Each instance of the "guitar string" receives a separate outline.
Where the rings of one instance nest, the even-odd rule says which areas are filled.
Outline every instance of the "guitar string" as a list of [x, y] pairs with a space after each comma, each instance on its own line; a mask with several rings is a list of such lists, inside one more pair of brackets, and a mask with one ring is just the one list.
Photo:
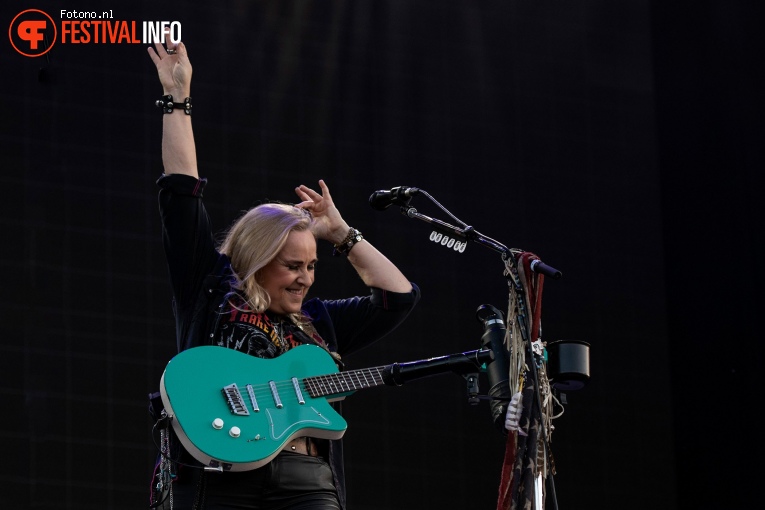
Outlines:
[[[304, 390], [310, 393], [333, 393], [349, 391], [377, 386], [383, 382], [382, 375], [370, 373], [363, 380], [360, 378], [355, 381], [349, 378], [328, 377], [324, 376], [304, 378], [300, 387], [301, 391]], [[266, 383], [251, 386], [257, 399], [261, 396], [267, 397], [272, 395], [272, 388], [270, 384]], [[274, 387], [278, 393], [289, 393], [296, 390], [292, 381], [275, 381]], [[236, 387], [242, 395], [248, 395], [249, 391], [246, 385]]]
[[[385, 367], [381, 366], [333, 374], [329, 374], [300, 378], [302, 389], [320, 396], [376, 386], [383, 383], [382, 371]], [[273, 396], [270, 382], [251, 385], [256, 399], [260, 402], [262, 398], [267, 399]], [[295, 389], [292, 379], [286, 380], [274, 381], [275, 387], [280, 396], [284, 393], [288, 394]], [[242, 386], [237, 385], [237, 390], [242, 394], [242, 398], [246, 398], [250, 395], [246, 384]]]
[[[372, 379], [375, 382], [382, 382], [382, 370], [386, 367], [375, 367], [372, 368], [357, 370], [335, 374], [329, 374], [314, 376], [298, 377], [298, 381], [324, 381], [322, 382], [332, 381], [338, 385], [343, 384], [339, 381], [353, 381], [354, 376], [359, 383], [363, 383], [362, 378], [366, 380]], [[281, 379], [283, 380], [273, 381], [277, 388], [292, 387], [293, 383], [292, 379]], [[270, 382], [251, 385], [255, 391], [262, 391], [269, 392], [271, 387]], [[247, 390], [247, 384], [242, 385], [237, 385], [238, 390]], [[357, 375], [359, 373], [366, 374], [362, 376]]]

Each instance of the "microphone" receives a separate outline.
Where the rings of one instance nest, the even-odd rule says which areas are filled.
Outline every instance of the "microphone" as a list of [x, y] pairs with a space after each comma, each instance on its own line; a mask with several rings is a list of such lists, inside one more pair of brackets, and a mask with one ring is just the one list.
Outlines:
[[376, 210], [382, 211], [386, 209], [391, 205], [395, 204], [400, 205], [408, 205], [409, 200], [416, 194], [420, 192], [419, 188], [413, 187], [398, 186], [388, 190], [380, 190], [376, 191], [370, 196], [369, 201], [371, 207]]
[[481, 340], [483, 347], [491, 350], [494, 354], [493, 361], [487, 365], [487, 372], [490, 389], [487, 394], [492, 398], [490, 405], [493, 421], [498, 430], [503, 431], [510, 394], [509, 381], [509, 363], [504, 341], [506, 330], [502, 313], [492, 305], [481, 305], [476, 312], [476, 318], [484, 325], [484, 333]]

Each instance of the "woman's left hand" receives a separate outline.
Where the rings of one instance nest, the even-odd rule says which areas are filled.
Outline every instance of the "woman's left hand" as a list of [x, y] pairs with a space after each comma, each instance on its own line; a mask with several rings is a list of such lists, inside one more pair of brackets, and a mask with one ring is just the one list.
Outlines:
[[328, 188], [326, 184], [323, 180], [319, 180], [319, 185], [321, 189], [321, 194], [302, 184], [294, 190], [303, 202], [295, 205], [309, 211], [312, 215], [315, 221], [314, 228], [314, 233], [318, 238], [326, 240], [335, 244], [340, 243], [348, 233], [349, 227], [334, 204]]
[[[404, 293], [412, 292], [412, 285], [395, 265], [366, 240], [356, 244], [347, 256], [347, 260], [351, 263], [367, 286], [380, 288], [391, 292]], [[333, 202], [329, 190], [324, 181], [320, 179], [321, 194], [303, 185], [299, 186], [295, 191], [303, 201], [296, 206], [310, 211], [314, 219], [313, 231], [317, 238], [323, 239], [337, 245], [343, 241], [348, 234], [350, 229]]]

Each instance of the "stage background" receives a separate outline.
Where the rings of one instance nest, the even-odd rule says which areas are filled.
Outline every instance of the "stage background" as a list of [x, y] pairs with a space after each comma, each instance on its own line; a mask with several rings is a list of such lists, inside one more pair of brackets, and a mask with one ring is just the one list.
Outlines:
[[[263, 199], [294, 200], [293, 187], [326, 179], [343, 214], [423, 288], [422, 301], [407, 323], [383, 341], [345, 361], [352, 369], [479, 348], [482, 330], [473, 314], [481, 303], [507, 308], [507, 288], [499, 255], [473, 243], [460, 255], [429, 242], [429, 225], [389, 210], [377, 213], [366, 202], [372, 191], [403, 185], [420, 187], [484, 235], [537, 254], [565, 276], [545, 282], [542, 319], [545, 340], [576, 339], [591, 343], [592, 381], [583, 391], [568, 393], [568, 404], [552, 435], [557, 499], [561, 509], [716, 509], [754, 506], [755, 467], [763, 451], [756, 417], [763, 366], [759, 327], [763, 279], [761, 104], [762, 67], [751, 2], [482, 0], [232, 1], [194, 4], [115, 0], [72, 4], [68, 10], [113, 10], [115, 21], [180, 21], [194, 69], [193, 92], [200, 173], [211, 180], [204, 197], [217, 230], [222, 231], [245, 209]], [[7, 42], [0, 44], [0, 151], [2, 155], [0, 339], [0, 386], [3, 504], [10, 509], [145, 509], [154, 454], [146, 402], [175, 346], [169, 287], [160, 239], [155, 181], [161, 173], [161, 114], [152, 104], [162, 93], [144, 44], [58, 44], [43, 58], [23, 58]], [[451, 373], [393, 388], [369, 389], [346, 400], [349, 504], [355, 510], [463, 508], [490, 509], [495, 505], [505, 438], [493, 429], [486, 404], [468, 406], [464, 380]], [[339, 297], [366, 292], [349, 266], [323, 245], [314, 296]], [[6, 27], [22, 9], [44, 9], [60, 24], [59, 2], [10, 2], [0, 9]], [[452, 222], [421, 195], [411, 202], [421, 213]]]

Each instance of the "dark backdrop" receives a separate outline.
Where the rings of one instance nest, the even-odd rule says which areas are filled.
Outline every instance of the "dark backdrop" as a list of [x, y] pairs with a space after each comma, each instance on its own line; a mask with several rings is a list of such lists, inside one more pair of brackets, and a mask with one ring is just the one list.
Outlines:
[[[194, 68], [194, 121], [201, 173], [211, 180], [205, 197], [216, 228], [222, 230], [243, 210], [263, 199], [293, 200], [292, 188], [325, 178], [345, 216], [423, 288], [423, 301], [408, 321], [389, 338], [345, 361], [352, 369], [479, 348], [481, 329], [473, 315], [480, 304], [508, 305], [500, 255], [473, 243], [460, 255], [429, 242], [429, 226], [391, 210], [375, 212], [366, 203], [372, 191], [402, 185], [422, 187], [467, 224], [509, 246], [532, 251], [564, 272], [563, 279], [544, 284], [544, 339], [579, 339], [591, 342], [592, 381], [583, 391], [573, 392], [552, 436], [560, 509], [727, 508], [754, 504], [755, 465], [763, 450], [755, 419], [762, 359], [757, 327], [762, 308], [762, 181], [757, 86], [762, 84], [753, 14], [743, 1], [716, 2], [448, 0], [267, 1], [178, 4], [117, 1], [66, 6], [78, 10], [112, 9], [117, 20], [180, 20]], [[3, 502], [13, 508], [145, 508], [153, 457], [146, 394], [154, 389], [175, 345], [169, 289], [159, 233], [154, 182], [160, 174], [161, 115], [152, 105], [162, 92], [144, 45], [56, 45], [45, 58], [21, 57], [7, 42], [0, 48], [2, 188], [0, 388]], [[468, 406], [464, 380], [452, 374], [358, 393], [346, 401], [349, 497], [353, 509], [494, 508], [505, 439], [492, 428], [487, 406]], [[350, 268], [324, 245], [314, 295], [340, 297], [366, 291]], [[58, 3], [2, 5], [4, 23], [28, 7], [45, 10], [60, 23]], [[424, 214], [451, 220], [421, 196], [412, 203]]]

